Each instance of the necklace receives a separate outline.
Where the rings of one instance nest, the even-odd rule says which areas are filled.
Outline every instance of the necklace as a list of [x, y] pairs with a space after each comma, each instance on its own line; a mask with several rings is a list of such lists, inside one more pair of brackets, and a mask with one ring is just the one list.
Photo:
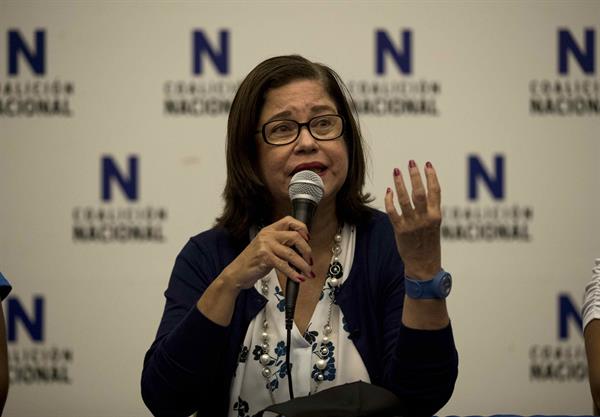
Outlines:
[[[340, 288], [341, 279], [343, 275], [343, 268], [339, 258], [341, 253], [342, 231], [341, 226], [334, 236], [333, 242], [331, 250], [332, 256], [328, 269], [325, 283], [322, 290], [323, 297], [327, 291], [329, 300], [327, 319], [322, 329], [322, 336], [320, 344], [316, 344], [317, 348], [313, 352], [317, 358], [313, 366], [313, 370], [310, 375], [316, 383], [313, 394], [317, 391], [321, 383], [327, 379], [331, 380], [333, 377], [326, 376], [326, 371], [333, 359], [332, 345], [330, 340], [330, 336], [332, 332], [331, 321], [332, 310], [336, 295]], [[259, 362], [262, 367], [261, 374], [266, 380], [267, 390], [274, 375], [271, 367], [275, 362], [274, 358], [270, 353], [270, 346], [269, 323], [266, 316], [266, 307], [263, 313], [262, 331], [261, 336], [262, 341], [261, 348], [262, 353], [259, 358]], [[264, 296], [268, 298], [270, 291], [270, 276], [261, 277], [261, 291]], [[287, 378], [291, 377], [291, 373], [287, 372]]]

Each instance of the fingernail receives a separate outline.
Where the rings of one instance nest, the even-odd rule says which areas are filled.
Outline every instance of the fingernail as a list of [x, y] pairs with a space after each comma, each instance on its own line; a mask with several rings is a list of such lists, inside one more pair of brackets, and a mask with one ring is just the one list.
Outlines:
[[312, 278], [315, 278], [316, 276], [314, 272], [312, 270], [311, 273]]
[[426, 163], [426, 167], [431, 168], [432, 168], [432, 166], [431, 162], [427, 161]]
[[313, 266], [313, 259], [311, 256], [310, 260], [309, 264], [311, 265], [309, 266]]
[[409, 167], [412, 168], [416, 167], [416, 164], [414, 160], [410, 160], [409, 163]]
[[400, 170], [398, 168], [394, 168], [393, 172], [394, 176], [399, 176], [400, 174]]
[[386, 193], [390, 193], [391, 192], [391, 188], [389, 186], [386, 191]]
[[301, 282], [305, 282], [306, 279], [302, 276], [300, 275], [296, 277], [298, 278], [297, 279], [301, 281]]

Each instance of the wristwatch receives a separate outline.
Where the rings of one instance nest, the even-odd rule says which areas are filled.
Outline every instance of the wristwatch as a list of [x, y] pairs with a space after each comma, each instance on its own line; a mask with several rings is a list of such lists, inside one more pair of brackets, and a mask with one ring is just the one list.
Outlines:
[[405, 277], [405, 287], [407, 296], [414, 299], [445, 299], [450, 293], [452, 285], [452, 279], [451, 274], [441, 269], [432, 279], [423, 281]]

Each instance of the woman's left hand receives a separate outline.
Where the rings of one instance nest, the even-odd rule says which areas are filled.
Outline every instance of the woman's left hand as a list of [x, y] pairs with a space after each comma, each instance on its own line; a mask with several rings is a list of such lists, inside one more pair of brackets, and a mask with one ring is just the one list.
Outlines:
[[441, 209], [441, 189], [433, 166], [428, 162], [424, 169], [427, 189], [425, 189], [419, 170], [415, 162], [411, 160], [408, 168], [412, 189], [412, 196], [408, 193], [401, 173], [398, 168], [394, 168], [394, 182], [401, 214], [397, 212], [393, 200], [393, 191], [388, 187], [385, 198], [385, 208], [394, 229], [397, 247], [405, 266], [405, 276], [415, 279], [427, 280], [432, 278], [441, 268], [441, 247], [440, 243]]

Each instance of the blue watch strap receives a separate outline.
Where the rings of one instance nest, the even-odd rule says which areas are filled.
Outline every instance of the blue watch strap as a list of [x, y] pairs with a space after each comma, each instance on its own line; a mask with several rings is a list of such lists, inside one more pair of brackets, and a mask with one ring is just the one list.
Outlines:
[[414, 299], [443, 299], [447, 297], [450, 292], [452, 283], [452, 279], [450, 274], [442, 269], [431, 279], [423, 281], [410, 278], [411, 277], [405, 277], [405, 287], [407, 296]]

